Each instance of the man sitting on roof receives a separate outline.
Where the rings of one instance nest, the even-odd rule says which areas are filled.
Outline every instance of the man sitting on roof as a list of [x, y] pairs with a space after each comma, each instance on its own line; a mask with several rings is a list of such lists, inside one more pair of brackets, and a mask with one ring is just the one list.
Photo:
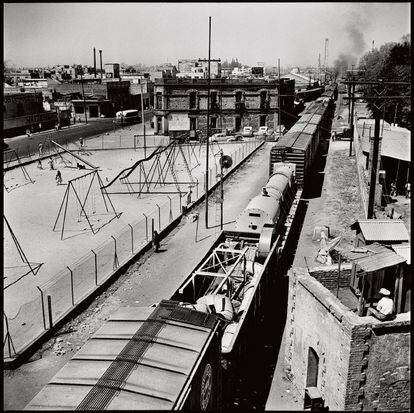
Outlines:
[[394, 304], [392, 299], [390, 297], [390, 291], [384, 288], [380, 288], [379, 294], [383, 296], [379, 301], [377, 305], [376, 309], [372, 307], [368, 307], [367, 316], [372, 315], [380, 320], [388, 320], [394, 318], [393, 315]]

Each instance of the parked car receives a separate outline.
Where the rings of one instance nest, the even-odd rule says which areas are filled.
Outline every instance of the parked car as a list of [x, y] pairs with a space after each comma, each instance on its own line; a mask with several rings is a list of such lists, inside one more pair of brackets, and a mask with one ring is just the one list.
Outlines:
[[258, 131], [258, 135], [268, 135], [269, 133], [269, 128], [266, 126], [260, 126]]
[[244, 137], [253, 137], [253, 128], [250, 126], [246, 126], [243, 128], [242, 135]]
[[228, 142], [237, 141], [243, 141], [243, 138], [241, 134], [235, 134], [235, 135], [228, 138], [227, 140]]
[[227, 140], [227, 136], [226, 133], [215, 133], [209, 138], [209, 142], [216, 142], [225, 141]]

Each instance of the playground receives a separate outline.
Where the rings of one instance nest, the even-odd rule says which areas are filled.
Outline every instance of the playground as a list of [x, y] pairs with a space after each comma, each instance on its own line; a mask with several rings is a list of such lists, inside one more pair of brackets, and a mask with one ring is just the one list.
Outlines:
[[[46, 297], [50, 295], [53, 302], [53, 319], [57, 318], [99, 284], [131, 254], [151, 239], [152, 227], [159, 231], [181, 214], [182, 206], [192, 202], [204, 193], [205, 177], [206, 148], [198, 143], [180, 145], [168, 142], [165, 137], [147, 136], [153, 146], [144, 148], [142, 139], [135, 138], [133, 130], [124, 130], [123, 134], [134, 137], [131, 148], [115, 148], [120, 134], [105, 136], [106, 143], [112, 142], [111, 149], [93, 149], [100, 146], [103, 137], [85, 140], [82, 146], [77, 142], [60, 148], [53, 156], [4, 172], [4, 310], [12, 337], [17, 335], [21, 338], [13, 342], [14, 347], [19, 347], [32, 337], [37, 324], [40, 330], [47, 328]], [[220, 151], [233, 157], [233, 161], [240, 162], [254, 147], [253, 142], [231, 142], [210, 146], [209, 163], [210, 169], [209, 178], [210, 186], [218, 180]]]

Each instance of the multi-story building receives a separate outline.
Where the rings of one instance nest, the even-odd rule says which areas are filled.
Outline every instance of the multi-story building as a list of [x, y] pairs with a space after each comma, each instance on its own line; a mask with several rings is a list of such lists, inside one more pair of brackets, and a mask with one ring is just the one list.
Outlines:
[[105, 78], [108, 79], [119, 79], [120, 75], [120, 67], [119, 63], [105, 63], [104, 67], [105, 69]]
[[[208, 62], [203, 59], [182, 59], [178, 61], [178, 70], [177, 77], [203, 78], [207, 78], [208, 70]], [[221, 62], [215, 60], [210, 62], [210, 78], [217, 78], [221, 77]]]
[[57, 111], [45, 111], [43, 105], [43, 98], [41, 92], [17, 92], [15, 91], [9, 92], [5, 88], [4, 93], [3, 128], [3, 133], [4, 137], [10, 137], [25, 133], [26, 129], [32, 132], [53, 128], [58, 120], [58, 116]]
[[[280, 86], [278, 80], [268, 81], [261, 79], [211, 79], [210, 90], [210, 131], [229, 129], [237, 131], [248, 125], [256, 130], [261, 126], [267, 126], [274, 128], [279, 124], [278, 111], [278, 101], [280, 92], [281, 114], [281, 123], [288, 126], [294, 117], [288, 115], [294, 112], [294, 82], [286, 79], [281, 79]], [[179, 132], [188, 132], [192, 130], [200, 130], [206, 133], [207, 127], [207, 112], [208, 84], [206, 79], [157, 79], [154, 88], [155, 102], [154, 121], [155, 133], [167, 135]]]

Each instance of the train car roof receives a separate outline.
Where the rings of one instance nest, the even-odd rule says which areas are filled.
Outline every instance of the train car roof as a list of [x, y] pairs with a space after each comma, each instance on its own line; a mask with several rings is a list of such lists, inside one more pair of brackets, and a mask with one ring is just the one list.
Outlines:
[[128, 307], [119, 309], [87, 342], [33, 399], [26, 407], [26, 410], [74, 409], [88, 410], [92, 409], [105, 410], [169, 410], [182, 407], [198, 363], [206, 350], [217, 326], [218, 321], [215, 316], [180, 307], [174, 302], [164, 300], [156, 307]]

